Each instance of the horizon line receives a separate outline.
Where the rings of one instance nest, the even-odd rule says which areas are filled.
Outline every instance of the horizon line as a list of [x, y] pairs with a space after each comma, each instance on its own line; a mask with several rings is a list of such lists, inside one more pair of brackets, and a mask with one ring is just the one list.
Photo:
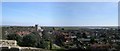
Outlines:
[[95, 26], [102, 27], [109, 27], [116, 26], [120, 26], [118, 25], [43, 25], [35, 24], [33, 25], [0, 25], [1, 26], [35, 26], [36, 25], [44, 27], [85, 27], [90, 26], [94, 26], [97, 27]]

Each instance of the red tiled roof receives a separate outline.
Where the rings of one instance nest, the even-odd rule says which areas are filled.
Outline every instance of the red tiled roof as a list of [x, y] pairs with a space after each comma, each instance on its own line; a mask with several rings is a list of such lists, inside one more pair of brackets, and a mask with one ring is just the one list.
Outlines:
[[16, 32], [16, 34], [21, 34], [19, 35], [24, 34], [25, 35], [26, 34], [30, 34], [32, 32], [26, 31], [18, 31], [20, 32]]

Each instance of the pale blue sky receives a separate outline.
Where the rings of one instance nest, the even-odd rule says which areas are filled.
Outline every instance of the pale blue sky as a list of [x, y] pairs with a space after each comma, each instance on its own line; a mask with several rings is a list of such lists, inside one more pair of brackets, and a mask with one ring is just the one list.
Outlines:
[[97, 26], [95, 25], [106, 26], [117, 25], [118, 23], [118, 7], [116, 2], [3, 2], [2, 5], [2, 13], [3, 21], [3, 25], [28, 25], [26, 26], [31, 25], [38, 24], [42, 26], [88, 26], [86, 25]]
[[116, 2], [120, 1], [120, 0], [2, 0], [2, 2]]

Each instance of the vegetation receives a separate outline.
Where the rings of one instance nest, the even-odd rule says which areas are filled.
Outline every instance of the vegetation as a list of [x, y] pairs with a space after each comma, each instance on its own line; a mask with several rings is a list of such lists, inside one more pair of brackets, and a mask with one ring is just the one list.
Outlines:
[[24, 46], [29, 46], [34, 47], [38, 44], [36, 44], [37, 40], [37, 37], [36, 39], [34, 34], [30, 34], [23, 37], [23, 42], [22, 42]]
[[41, 39], [38, 35], [32, 33], [27, 35], [26, 35], [22, 37], [20, 35], [16, 34], [8, 34], [7, 37], [8, 40], [16, 40], [19, 46], [31, 47], [44, 48], [44, 50], [47, 46], [49, 44], [45, 41], [43, 40], [45, 39]]
[[[118, 31], [112, 30], [114, 31], [107, 29], [109, 30], [105, 29], [107, 30], [101, 29], [87, 29], [81, 30], [83, 29], [77, 28], [75, 30], [74, 26], [73, 28], [66, 27], [68, 28], [61, 27], [59, 28], [49, 28], [49, 30], [47, 30], [45, 29], [42, 33], [42, 37], [40, 36], [38, 32], [32, 32], [31, 34], [27, 34], [23, 36], [21, 36], [17, 34], [8, 34], [7, 39], [10, 40], [15, 40], [17, 41], [19, 46], [31, 47], [35, 47], [39, 48], [48, 49], [55, 51], [60, 51], [73, 48], [84, 49], [88, 48], [89, 49], [92, 44], [94, 45], [95, 43], [98, 44], [102, 42], [103, 42], [103, 44], [108, 42], [108, 43], [113, 44], [111, 40], [110, 42], [111, 39], [118, 39], [120, 38], [118, 33], [116, 32]], [[75, 37], [76, 38], [71, 38], [71, 37]], [[99, 39], [100, 41], [97, 40]], [[117, 45], [116, 47], [118, 47]], [[84, 40], [81, 40], [82, 39]], [[109, 39], [109, 42], [108, 41]]]
[[7, 37], [8, 40], [15, 40], [19, 43], [17, 44], [20, 45], [22, 41], [22, 37], [20, 35], [16, 34], [8, 34]]

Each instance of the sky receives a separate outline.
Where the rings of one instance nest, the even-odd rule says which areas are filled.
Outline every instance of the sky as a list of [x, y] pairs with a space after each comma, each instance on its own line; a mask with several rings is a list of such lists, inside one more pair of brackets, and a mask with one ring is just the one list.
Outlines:
[[2, 24], [5, 25], [14, 25], [29, 26], [33, 25], [38, 24], [41, 26], [117, 26], [118, 24], [118, 3], [114, 2], [3, 2], [2, 5]]
[[120, 0], [68, 0], [70, 1], [66, 0], [2, 0], [2, 2], [116, 2], [120, 1]]

